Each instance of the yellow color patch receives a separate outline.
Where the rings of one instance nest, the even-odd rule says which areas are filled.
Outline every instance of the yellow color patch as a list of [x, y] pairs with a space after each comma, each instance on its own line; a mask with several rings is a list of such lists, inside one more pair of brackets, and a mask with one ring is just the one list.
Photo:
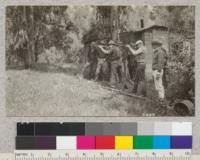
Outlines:
[[115, 136], [115, 149], [133, 149], [133, 136]]

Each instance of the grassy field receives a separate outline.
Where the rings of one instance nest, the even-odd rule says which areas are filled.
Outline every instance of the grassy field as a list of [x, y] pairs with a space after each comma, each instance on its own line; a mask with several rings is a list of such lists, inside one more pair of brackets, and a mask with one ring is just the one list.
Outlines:
[[[30, 70], [23, 70], [9, 69], [6, 71], [7, 75], [6, 86], [6, 107], [8, 116], [141, 116], [146, 113], [150, 113], [158, 115], [156, 108], [153, 104], [145, 100], [146, 99], [141, 100], [140, 98], [127, 96], [111, 90], [106, 89], [101, 85], [96, 82], [90, 81], [84, 79], [72, 69], [73, 67], [65, 66], [65, 69], [59, 70], [54, 67], [47, 68], [43, 66], [44, 67], [37, 68]], [[71, 68], [70, 72], [68, 68]]]

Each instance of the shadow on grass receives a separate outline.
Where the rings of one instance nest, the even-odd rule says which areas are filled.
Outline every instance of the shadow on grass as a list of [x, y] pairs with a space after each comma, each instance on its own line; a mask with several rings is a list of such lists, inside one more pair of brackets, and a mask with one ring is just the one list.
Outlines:
[[[64, 66], [51, 64], [39, 63], [34, 65], [29, 68], [30, 70], [37, 71], [42, 73], [42, 72], [46, 73], [44, 72], [53, 73], [66, 73], [70, 75], [77, 75], [81, 73], [81, 69], [80, 67], [73, 64], [65, 64]], [[25, 70], [25, 67], [21, 65], [22, 66], [13, 65], [12, 66], [8, 66], [7, 65], [6, 70]]]

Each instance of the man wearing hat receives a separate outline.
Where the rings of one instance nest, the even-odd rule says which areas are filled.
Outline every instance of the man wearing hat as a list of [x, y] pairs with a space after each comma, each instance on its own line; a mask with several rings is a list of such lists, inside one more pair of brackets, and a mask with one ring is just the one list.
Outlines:
[[164, 69], [166, 62], [166, 52], [163, 48], [162, 46], [162, 42], [158, 40], [154, 40], [153, 42], [152, 40], [153, 54], [153, 59], [152, 66], [154, 82], [156, 91], [158, 92], [159, 99], [162, 101], [164, 100], [165, 96], [165, 90], [163, 84], [163, 75]]
[[113, 84], [117, 84], [115, 83], [121, 82], [123, 74], [122, 71], [123, 73], [122, 68], [123, 70], [122, 65], [122, 52], [116, 43], [112, 40], [110, 40], [109, 43], [109, 48], [108, 50], [103, 48], [104, 47], [100, 47], [102, 51], [104, 54], [108, 54], [110, 55], [111, 69], [111, 77], [110, 77], [112, 85]]
[[145, 82], [145, 69], [146, 67], [145, 56], [147, 52], [147, 50], [143, 43], [143, 41], [139, 40], [138, 40], [135, 45], [136, 45], [138, 49], [136, 50], [133, 49], [130, 45], [126, 45], [132, 55], [134, 55], [137, 63], [136, 74], [135, 72], [134, 83], [134, 87], [133, 92], [138, 94], [139, 95], [144, 95], [145, 93], [145, 88], [144, 90]]
[[83, 67], [82, 74], [84, 78], [89, 79], [94, 79], [96, 75], [95, 76], [97, 64], [98, 62], [97, 55], [96, 42], [91, 42], [89, 46], [88, 45], [88, 49], [87, 51], [89, 52], [86, 52], [86, 62], [84, 66]]
[[[127, 56], [128, 63], [128, 67], [129, 73], [131, 80], [134, 80], [136, 72], [137, 64], [136, 58], [135, 55], [131, 54], [130, 55], [128, 50], [128, 58]], [[131, 48], [132, 46], [135, 50], [138, 49], [135, 44], [136, 43], [131, 42], [130, 44]]]
[[102, 72], [103, 72], [103, 65], [105, 65], [107, 59], [109, 54], [110, 54], [110, 50], [104, 49], [106, 42], [105, 44], [104, 40], [100, 40], [97, 46], [96, 47], [97, 51], [97, 55], [98, 61], [96, 71], [95, 81], [99, 80], [100, 77]]

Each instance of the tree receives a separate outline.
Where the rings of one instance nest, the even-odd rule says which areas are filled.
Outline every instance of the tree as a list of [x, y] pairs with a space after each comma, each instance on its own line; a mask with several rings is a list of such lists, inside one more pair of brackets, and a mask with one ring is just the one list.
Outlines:
[[11, 51], [12, 46], [14, 37], [21, 28], [23, 21], [28, 34], [29, 46], [27, 55], [30, 61], [29, 60], [30, 65], [36, 63], [38, 59], [38, 55], [45, 51], [44, 50], [54, 46], [58, 50], [63, 50], [65, 54], [71, 55], [68, 57], [73, 57], [78, 55], [78, 52], [83, 46], [81, 42], [83, 36], [86, 32], [90, 30], [91, 26], [95, 20], [95, 7], [85, 6], [76, 7], [60, 6], [9, 6], [6, 10], [6, 19], [7, 23], [6, 28], [6, 39], [8, 43], [6, 43], [7, 52], [6, 53], [7, 57], [12, 57], [13, 55], [17, 55], [15, 51]]

